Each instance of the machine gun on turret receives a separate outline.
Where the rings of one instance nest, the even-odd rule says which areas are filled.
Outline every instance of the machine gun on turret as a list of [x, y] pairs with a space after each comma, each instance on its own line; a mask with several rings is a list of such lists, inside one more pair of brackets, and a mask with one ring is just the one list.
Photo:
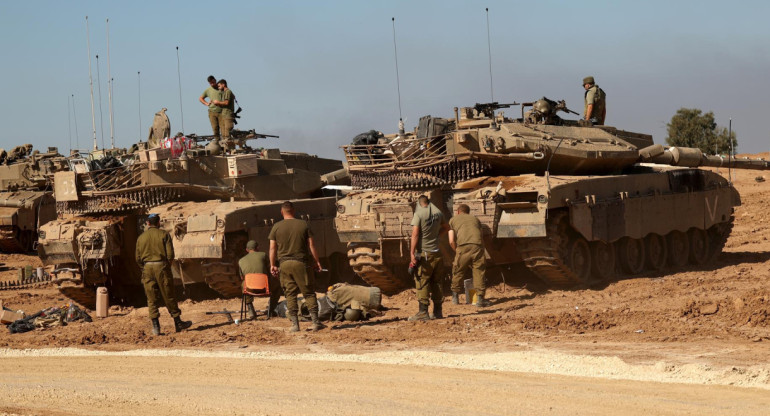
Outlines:
[[[269, 138], [278, 138], [280, 136], [258, 133], [253, 129], [248, 131], [238, 130], [232, 130], [230, 134], [232, 139], [237, 140], [247, 140]], [[185, 137], [196, 142], [210, 141], [216, 138], [218, 136], [210, 135], [202, 135], [190, 134]]]
[[473, 108], [479, 113], [483, 113], [486, 117], [493, 118], [494, 116], [494, 111], [500, 109], [505, 108], [509, 108], [514, 105], [518, 105], [520, 104], [515, 102], [511, 103], [505, 103], [492, 102], [488, 103], [476, 103]]

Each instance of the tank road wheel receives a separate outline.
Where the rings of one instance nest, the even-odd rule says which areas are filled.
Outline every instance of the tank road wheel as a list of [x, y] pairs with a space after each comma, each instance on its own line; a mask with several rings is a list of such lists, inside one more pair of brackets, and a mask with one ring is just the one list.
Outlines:
[[615, 247], [613, 243], [607, 243], [600, 241], [590, 242], [592, 259], [592, 267], [594, 282], [591, 283], [609, 281], [615, 276], [616, 258]]
[[626, 237], [618, 241], [618, 253], [621, 267], [624, 272], [631, 275], [640, 273], [644, 269], [645, 261], [645, 247], [643, 240]]
[[707, 262], [710, 254], [709, 247], [709, 241], [708, 236], [705, 230], [696, 228], [692, 228], [688, 233], [689, 241], [690, 244], [689, 257], [690, 262], [695, 265], [701, 265]]
[[568, 246], [566, 262], [568, 267], [572, 270], [576, 278], [581, 282], [586, 284], [590, 283], [591, 271], [591, 253], [588, 242], [581, 236], [578, 236], [570, 241]]
[[686, 234], [680, 231], [672, 231], [666, 236], [668, 248], [668, 264], [675, 267], [679, 267], [683, 266], [687, 263], [689, 255], [689, 241]]
[[665, 267], [667, 260], [667, 249], [666, 240], [664, 237], [657, 234], [650, 234], [644, 239], [646, 252], [646, 266], [652, 270], [659, 271]]

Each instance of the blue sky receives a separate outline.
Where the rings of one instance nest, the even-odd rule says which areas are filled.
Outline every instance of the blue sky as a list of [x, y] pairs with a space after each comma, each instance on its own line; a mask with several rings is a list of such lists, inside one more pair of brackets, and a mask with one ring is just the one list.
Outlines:
[[[582, 77], [593, 74], [608, 96], [608, 124], [629, 130], [653, 134], [657, 143], [665, 141], [665, 125], [680, 106], [714, 111], [719, 124], [726, 126], [731, 117], [741, 152], [770, 151], [770, 81], [769, 2], [677, 1], [568, 1], [544, 0], [535, 2], [405, 1], [162, 2], [52, 1], [1, 2], [0, 7], [0, 41], [3, 53], [0, 74], [8, 83], [0, 108], [4, 127], [0, 135], [0, 148], [30, 142], [40, 149], [50, 145], [68, 150], [71, 130], [73, 147], [90, 148], [92, 140], [85, 16], [89, 17], [98, 143], [109, 143], [106, 30], [105, 19], [110, 18], [110, 47], [116, 145], [124, 147], [146, 137], [154, 112], [166, 106], [174, 132], [182, 130], [175, 46], [180, 47], [184, 132], [211, 134], [205, 108], [197, 102], [209, 74], [227, 79], [244, 110], [239, 126], [282, 137], [256, 144], [341, 158], [340, 147], [361, 131], [375, 129], [390, 133], [397, 129], [398, 111], [393, 54], [391, 16], [396, 18], [402, 102], [407, 128], [413, 128], [421, 115], [451, 116], [452, 108], [490, 100], [485, 7], [490, 8], [495, 101], [530, 101], [544, 96], [566, 100], [570, 108], [582, 111]], [[103, 132], [100, 125], [96, 54], [100, 57]], [[68, 99], [73, 93], [78, 133], [67, 111]], [[137, 71], [141, 71], [141, 115], [139, 109]]]

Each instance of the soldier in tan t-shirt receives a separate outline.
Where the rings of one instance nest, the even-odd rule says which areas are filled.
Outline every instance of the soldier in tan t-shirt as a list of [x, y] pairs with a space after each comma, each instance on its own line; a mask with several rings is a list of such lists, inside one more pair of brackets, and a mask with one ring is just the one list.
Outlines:
[[476, 306], [480, 307], [489, 306], [488, 302], [484, 299], [486, 286], [485, 281], [486, 264], [484, 247], [483, 247], [481, 223], [475, 216], [471, 215], [469, 206], [461, 203], [457, 208], [457, 214], [449, 220], [449, 243], [456, 252], [452, 272], [452, 304], [459, 304], [459, 295], [463, 290], [463, 282], [467, 277], [469, 270], [472, 270], [474, 288], [477, 294]]
[[604, 125], [606, 114], [606, 93], [596, 84], [593, 76], [590, 76], [583, 79], [583, 84], [585, 91], [585, 99], [584, 120], [589, 121], [594, 125]]

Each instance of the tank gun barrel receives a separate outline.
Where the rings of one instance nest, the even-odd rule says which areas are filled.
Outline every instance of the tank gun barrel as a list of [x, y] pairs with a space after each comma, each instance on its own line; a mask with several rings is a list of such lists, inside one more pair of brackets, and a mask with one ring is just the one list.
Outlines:
[[657, 144], [641, 149], [639, 152], [641, 162], [661, 164], [686, 167], [697, 167], [701, 166], [712, 167], [729, 167], [738, 169], [761, 170], [770, 170], [770, 162], [762, 159], [736, 158], [729, 159], [725, 157], [708, 155], [704, 154], [700, 149], [684, 147], [670, 147], [666, 148], [661, 145]]
[[26, 200], [0, 199], [0, 207], [23, 208], [32, 208], [34, 205], [32, 201]]

